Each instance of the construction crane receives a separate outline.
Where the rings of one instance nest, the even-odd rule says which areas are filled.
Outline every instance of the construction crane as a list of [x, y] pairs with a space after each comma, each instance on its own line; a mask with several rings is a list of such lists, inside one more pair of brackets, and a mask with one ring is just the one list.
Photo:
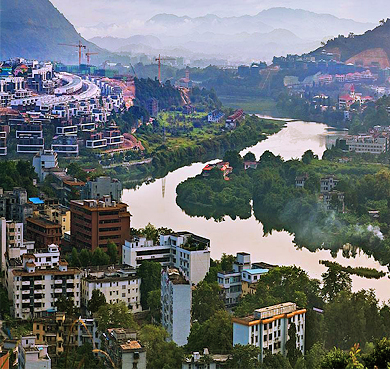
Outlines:
[[85, 53], [87, 60], [87, 65], [90, 65], [90, 56], [92, 55], [96, 55], [99, 53], [95, 52], [91, 52], [88, 50], [89, 51]]
[[79, 50], [78, 49], [79, 61], [79, 65], [81, 65], [81, 59], [82, 53], [82, 49], [86, 49], [87, 46], [83, 45], [80, 40], [79, 43], [77, 45], [71, 44], [60, 43], [59, 45], [69, 46], [73, 47], [77, 47]]
[[154, 60], [158, 62], [158, 79], [161, 84], [161, 61], [165, 61], [172, 60], [170, 61], [176, 60], [175, 58], [165, 57], [161, 57], [160, 53], [158, 57]]

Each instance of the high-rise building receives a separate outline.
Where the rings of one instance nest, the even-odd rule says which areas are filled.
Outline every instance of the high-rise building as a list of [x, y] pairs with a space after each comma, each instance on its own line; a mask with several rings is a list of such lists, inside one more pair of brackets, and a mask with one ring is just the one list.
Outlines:
[[161, 321], [162, 325], [168, 332], [168, 340], [173, 341], [180, 346], [184, 346], [187, 342], [190, 333], [191, 321], [191, 310], [192, 296], [191, 283], [184, 273], [180, 269], [166, 268], [162, 270], [161, 283], [161, 295], [162, 317]]
[[121, 201], [122, 194], [123, 190], [121, 182], [117, 179], [113, 179], [107, 176], [101, 176], [93, 180], [89, 180], [85, 185], [81, 192], [81, 199], [100, 199], [104, 196], [111, 196], [112, 200], [117, 201]]
[[77, 268], [69, 268], [67, 262], [60, 259], [60, 254], [59, 247], [53, 244], [49, 246], [47, 250], [43, 250], [29, 254], [23, 254], [21, 258], [17, 259], [6, 259], [7, 273], [5, 283], [9, 298], [12, 302], [11, 311], [16, 318], [28, 319], [42, 316], [54, 308], [56, 300], [63, 295], [72, 298], [76, 306], [80, 308], [80, 285], [81, 271]]
[[43, 249], [48, 247], [49, 245], [54, 244], [60, 245], [62, 236], [62, 229], [61, 224], [54, 223], [45, 217], [32, 217], [26, 219], [26, 237], [27, 239], [35, 242], [35, 249]]
[[3, 217], [8, 220], [12, 220], [18, 222], [25, 222], [26, 218], [32, 215], [33, 211], [32, 204], [28, 202], [27, 192], [24, 188], [16, 187], [11, 191], [5, 191], [0, 187], [0, 217]]
[[71, 201], [70, 205], [71, 215], [71, 241], [74, 247], [79, 248], [85, 248], [93, 251], [99, 247], [105, 249], [109, 241], [115, 243], [120, 248], [130, 236], [130, 214], [127, 210], [127, 204], [119, 202], [112, 201], [110, 196], [104, 196], [102, 201], [95, 200]]
[[304, 355], [305, 347], [305, 321], [306, 309], [297, 309], [296, 303], [288, 302], [277, 305], [263, 308], [255, 310], [252, 315], [242, 318], [233, 318], [233, 345], [241, 344], [242, 345], [253, 345], [259, 347], [261, 351], [261, 360], [263, 360], [265, 350], [269, 350], [270, 353], [275, 354], [280, 353], [286, 356], [286, 344], [289, 339], [288, 332], [291, 325], [295, 323], [296, 331], [296, 346]]

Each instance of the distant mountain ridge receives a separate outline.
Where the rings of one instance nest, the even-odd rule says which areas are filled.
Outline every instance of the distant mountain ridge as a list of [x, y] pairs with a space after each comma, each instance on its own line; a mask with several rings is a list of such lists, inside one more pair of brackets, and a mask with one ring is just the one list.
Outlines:
[[321, 38], [329, 34], [330, 30], [339, 34], [347, 34], [350, 32], [360, 33], [374, 26], [374, 24], [358, 22], [350, 19], [336, 18], [338, 17], [328, 14], [320, 14], [300, 9], [295, 9], [280, 7], [275, 7], [263, 11], [253, 16], [248, 15], [229, 17], [220, 17], [213, 14], [192, 18], [188, 16], [177, 16], [173, 14], [158, 14], [150, 19], [146, 24], [153, 25], [158, 25], [164, 27], [191, 26], [195, 28], [201, 28], [205, 32], [212, 28], [219, 28], [234, 29], [234, 34], [242, 31], [253, 32], [260, 32], [264, 33], [279, 28], [286, 29], [294, 33], [299, 37], [304, 38], [312, 37], [317, 38]]
[[71, 44], [76, 44], [80, 41], [90, 49], [90, 51], [99, 52], [101, 58], [107, 51], [86, 40], [77, 32], [73, 26], [52, 4], [49, 0], [0, 0], [0, 59], [5, 59], [15, 57], [33, 58], [41, 60], [58, 60], [75, 63], [78, 59], [77, 53], [78, 49], [74, 47], [63, 46], [59, 45], [60, 43]]
[[349, 62], [353, 63], [357, 62], [361, 62], [365, 65], [370, 65], [372, 62], [380, 64], [382, 68], [390, 67], [390, 19], [387, 19], [384, 23], [368, 31], [361, 35], [350, 35], [350, 37], [338, 37], [329, 41], [323, 46], [312, 52], [312, 54], [324, 53], [332, 53], [340, 60], [344, 62]]

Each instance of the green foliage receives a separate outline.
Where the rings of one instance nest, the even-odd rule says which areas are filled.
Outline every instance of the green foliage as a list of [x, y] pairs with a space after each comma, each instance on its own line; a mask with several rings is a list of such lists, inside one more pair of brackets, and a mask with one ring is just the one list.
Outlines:
[[288, 331], [288, 336], [289, 338], [286, 343], [287, 358], [289, 361], [291, 366], [294, 368], [298, 360], [302, 355], [301, 351], [297, 348], [297, 336], [296, 327], [295, 323], [291, 323], [289, 328]]
[[259, 348], [252, 345], [245, 345], [245, 346], [238, 344], [233, 347], [232, 351], [232, 355], [231, 368], [234, 369], [255, 369], [259, 368], [260, 363], [259, 362], [259, 358], [261, 351]]
[[202, 323], [196, 321], [192, 325], [186, 348], [187, 352], [194, 352], [196, 351], [201, 352], [204, 348], [208, 348], [211, 353], [218, 354], [216, 353], [225, 354], [230, 353], [232, 349], [232, 343], [233, 337], [231, 317], [229, 313], [223, 310], [218, 310], [210, 318]]
[[147, 361], [147, 369], [154, 369], [158, 368], [167, 369], [175, 369], [180, 368], [184, 357], [183, 349], [179, 347], [173, 342], [165, 342], [168, 335], [166, 331], [162, 327], [151, 325], [146, 325], [141, 328], [139, 336], [142, 344], [146, 347]]
[[0, 286], [0, 316], [4, 317], [3, 318], [7, 316], [9, 317], [10, 315], [10, 309], [11, 303], [8, 298], [8, 293], [7, 291], [1, 283]]
[[352, 285], [352, 280], [348, 273], [341, 268], [335, 265], [330, 265], [325, 273], [322, 273], [323, 283], [322, 293], [326, 301], [332, 301], [341, 291], [345, 291], [350, 292]]
[[233, 167], [233, 171], [237, 173], [243, 170], [243, 160], [241, 156], [237, 151], [233, 150], [230, 150], [224, 153], [223, 161], [229, 162], [230, 166]]
[[88, 176], [86, 171], [82, 170], [81, 166], [78, 163], [72, 162], [68, 165], [67, 170], [67, 172], [69, 175], [74, 177], [81, 181], [86, 181]]
[[303, 154], [302, 158], [302, 162], [305, 164], [309, 164], [314, 160], [318, 159], [318, 156], [314, 154], [312, 150], [308, 150]]
[[205, 281], [201, 281], [196, 287], [193, 291], [192, 298], [192, 317], [193, 321], [197, 321], [201, 324], [212, 317], [218, 310], [224, 309], [224, 304], [221, 293], [222, 293], [220, 286], [215, 282], [210, 284]]
[[143, 310], [147, 310], [149, 307], [148, 303], [148, 299], [149, 293], [153, 291], [160, 290], [161, 282], [161, 267], [160, 263], [151, 261], [143, 260], [138, 270], [138, 275], [140, 279], [141, 277], [142, 282], [140, 287], [141, 297], [141, 303]]
[[330, 351], [323, 357], [320, 368], [323, 369], [344, 369], [347, 367], [348, 363], [349, 357], [348, 353], [337, 348], [334, 348], [334, 349]]
[[33, 184], [33, 179], [37, 179], [37, 176], [32, 165], [30, 161], [25, 161], [21, 160], [17, 161], [10, 161], [0, 161], [0, 188], [2, 188], [6, 191], [11, 191], [15, 187], [21, 187], [26, 189], [29, 197], [36, 196], [38, 195], [38, 190]]
[[89, 311], [93, 314], [97, 312], [101, 306], [105, 305], [106, 304], [106, 300], [105, 295], [99, 290], [95, 289], [92, 292], [92, 294], [91, 298], [88, 302], [88, 306], [87, 307]]
[[107, 244], [107, 254], [109, 257], [111, 265], [112, 264], [116, 264], [118, 261], [118, 249], [117, 245], [113, 242], [109, 240]]
[[269, 353], [264, 357], [261, 367], [261, 369], [292, 369], [292, 368], [287, 358], [282, 355], [280, 353], [273, 355]]
[[334, 262], [327, 260], [320, 260], [319, 263], [329, 268], [334, 267], [339, 269], [351, 275], [355, 275], [366, 278], [371, 279], [379, 279], [387, 275], [384, 271], [379, 271], [373, 268], [359, 267], [350, 267], [352, 266], [345, 267], [341, 265], [336, 262]]
[[67, 350], [58, 358], [58, 362], [56, 364], [56, 368], [61, 369], [65, 369], [70, 367], [75, 368], [86, 369], [90, 369], [103, 368], [103, 364], [100, 359], [98, 359], [92, 351], [94, 347], [88, 342], [79, 347], [73, 347], [69, 353]]
[[160, 322], [161, 318], [161, 291], [162, 290], [158, 289], [157, 290], [151, 291], [148, 293], [147, 304], [150, 310], [150, 314], [152, 319], [152, 322], [156, 322], [156, 323]]
[[61, 295], [57, 300], [55, 303], [55, 306], [59, 312], [64, 312], [69, 316], [74, 316], [78, 314], [78, 310], [79, 310], [75, 305], [73, 299], [64, 295]]
[[244, 161], [248, 161], [255, 162], [256, 160], [256, 158], [255, 154], [251, 153], [253, 152], [249, 152], [245, 154], [243, 158]]
[[124, 302], [120, 302], [118, 303], [101, 305], [98, 310], [96, 315], [98, 320], [98, 326], [100, 331], [105, 332], [109, 328], [129, 328], [136, 329], [138, 328], [137, 324], [134, 319], [133, 315]]

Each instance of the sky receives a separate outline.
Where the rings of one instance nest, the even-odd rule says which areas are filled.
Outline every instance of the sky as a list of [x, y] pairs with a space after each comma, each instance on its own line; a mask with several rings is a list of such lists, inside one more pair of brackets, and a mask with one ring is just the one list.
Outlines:
[[194, 0], [70, 0], [50, 0], [72, 23], [79, 27], [84, 25], [91, 26], [100, 22], [109, 23], [122, 23], [131, 20], [140, 20], [144, 21], [159, 13], [170, 13], [178, 15], [198, 16], [212, 13], [222, 16], [229, 16], [249, 14], [254, 15], [262, 10], [274, 7], [288, 7], [296, 9], [303, 9], [321, 13], [332, 14], [339, 17], [350, 18], [358, 21], [378, 23], [379, 19], [390, 17], [390, 2], [386, 0], [331, 0], [323, 1], [301, 0]]

